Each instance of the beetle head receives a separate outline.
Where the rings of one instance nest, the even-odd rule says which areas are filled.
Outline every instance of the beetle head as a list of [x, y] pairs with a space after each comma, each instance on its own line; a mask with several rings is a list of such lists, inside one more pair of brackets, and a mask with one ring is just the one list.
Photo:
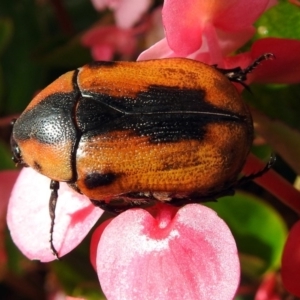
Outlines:
[[44, 175], [55, 181], [72, 181], [74, 176], [73, 165], [73, 150], [77, 140], [77, 133], [73, 121], [72, 112], [76, 101], [75, 92], [56, 92], [51, 93], [47, 90], [42, 90], [33, 100], [17, 120], [13, 123], [13, 127], [11, 139], [11, 147], [13, 155], [13, 159], [17, 165], [29, 166]]
[[[13, 135], [13, 131], [12, 129], [11, 139], [10, 137], [10, 142], [12, 154], [13, 155], [12, 158], [13, 162], [18, 166], [22, 165], [20, 166], [28, 167], [28, 165], [22, 161], [22, 156], [20, 148]], [[16, 119], [13, 119], [11, 123], [11, 124], [14, 129], [14, 125], [16, 121]]]

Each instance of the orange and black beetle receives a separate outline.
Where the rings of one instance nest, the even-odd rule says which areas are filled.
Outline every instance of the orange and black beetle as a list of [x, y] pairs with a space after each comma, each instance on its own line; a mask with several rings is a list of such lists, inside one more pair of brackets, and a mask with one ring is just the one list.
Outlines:
[[57, 196], [58, 182], [65, 181], [78, 192], [87, 196], [97, 205], [107, 210], [121, 211], [127, 208], [162, 201], [178, 205], [191, 202], [198, 202], [227, 194], [232, 191], [252, 144], [253, 130], [251, 115], [235, 87], [230, 81], [243, 82], [247, 74], [255, 68], [262, 60], [272, 58], [272, 54], [265, 54], [246, 69], [223, 70], [194, 60], [175, 58], [135, 62], [96, 62], [65, 74], [51, 84], [35, 97], [22, 114], [14, 123], [11, 144], [15, 162], [29, 166], [50, 178], [52, 191], [51, 201], [55, 207]]

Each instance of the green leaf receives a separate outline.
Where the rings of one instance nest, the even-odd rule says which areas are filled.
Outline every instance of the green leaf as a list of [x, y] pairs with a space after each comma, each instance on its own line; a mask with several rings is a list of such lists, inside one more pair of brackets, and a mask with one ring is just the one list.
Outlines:
[[[13, 27], [12, 20], [9, 18], [0, 18], [0, 57], [4, 51], [9, 43], [11, 39], [13, 31]], [[3, 74], [1, 64], [0, 66], [0, 112], [2, 112], [3, 108], [3, 101], [4, 89]]]
[[294, 5], [286, 0], [281, 0], [278, 4], [262, 15], [256, 23], [257, 31], [256, 38], [276, 37], [300, 39], [300, 10], [299, 6]]
[[33, 0], [24, 0], [17, 3], [14, 1], [0, 1], [0, 11], [4, 16], [9, 16], [13, 24], [14, 29], [12, 37], [10, 42], [3, 53], [1, 59], [1, 64], [4, 76], [4, 85], [5, 89], [3, 97], [3, 101], [2, 105], [4, 113], [9, 114], [22, 111], [31, 99], [34, 94], [40, 86], [41, 83], [44, 78], [44, 70], [34, 63], [32, 56], [32, 50], [41, 37], [39, 18], [34, 9], [35, 4]]
[[12, 169], [14, 168], [14, 164], [11, 157], [12, 157], [12, 155], [10, 149], [6, 148], [8, 147], [0, 141], [0, 169], [4, 170], [7, 169]]
[[24, 271], [24, 262], [27, 262], [27, 258], [24, 257], [24, 256], [14, 243], [9, 232], [8, 228], [6, 228], [5, 233], [5, 247], [7, 254], [9, 254], [7, 257], [7, 262], [8, 268], [12, 273], [20, 275], [25, 272]]
[[0, 18], [0, 56], [8, 44], [12, 36], [13, 31], [13, 27], [12, 20], [9, 18]]
[[236, 240], [241, 259], [242, 267], [242, 271], [247, 275], [254, 278], [261, 275], [271, 269], [277, 269], [280, 265], [282, 251], [287, 235], [287, 228], [281, 216], [270, 206], [261, 200], [251, 195], [243, 193], [238, 193], [233, 197], [225, 197], [221, 199], [216, 203], [208, 203], [207, 205], [216, 211], [221, 218], [228, 224]]
[[292, 127], [296, 129], [300, 130], [299, 114], [300, 108], [300, 85], [293, 84], [295, 85], [251, 85], [252, 94], [246, 92], [242, 94], [244, 99], [245, 98], [249, 104], [264, 113], [268, 116], [272, 118], [280, 120]]
[[252, 153], [257, 157], [259, 158], [263, 161], [267, 163], [274, 152], [274, 151], [271, 146], [267, 144], [262, 144], [264, 145], [252, 145], [251, 149], [251, 153]]
[[1, 65], [0, 66], [0, 114], [3, 110], [4, 104], [3, 102], [4, 88], [3, 76], [3, 73]]
[[86, 299], [94, 300], [106, 300], [102, 292], [96, 273], [93, 269], [90, 263], [88, 253], [82, 252], [77, 248], [68, 255], [64, 257], [61, 261], [58, 261], [51, 263], [52, 268], [59, 279], [59, 281], [67, 295], [75, 297], [82, 297]]
[[80, 44], [80, 40], [79, 36], [71, 39], [67, 39], [59, 36], [46, 41], [42, 44], [36, 49], [34, 53], [35, 61], [41, 65], [50, 68], [55, 68], [74, 69], [78, 67], [83, 65], [92, 60], [90, 53], [90, 49], [84, 47]]
[[[1, 64], [3, 71], [4, 77], [2, 85], [6, 89], [2, 93], [2, 100], [0, 105], [2, 114], [12, 114], [23, 111], [34, 95], [57, 77], [68, 70], [78, 67], [90, 61], [89, 49], [79, 47], [78, 32], [81, 32], [97, 20], [98, 15], [90, 2], [85, 0], [67, 1], [63, 3], [60, 9], [61, 15], [53, 8], [53, 3], [48, 1], [39, 2], [32, 0], [12, 1], [4, 0], [0, 2], [0, 16], [4, 16], [11, 19], [14, 28], [13, 35], [9, 44], [1, 57]], [[65, 34], [62, 23], [66, 23], [67, 20], [73, 25], [74, 29], [70, 34]], [[44, 48], [38, 45], [49, 45]], [[60, 39], [64, 35], [64, 39]]]

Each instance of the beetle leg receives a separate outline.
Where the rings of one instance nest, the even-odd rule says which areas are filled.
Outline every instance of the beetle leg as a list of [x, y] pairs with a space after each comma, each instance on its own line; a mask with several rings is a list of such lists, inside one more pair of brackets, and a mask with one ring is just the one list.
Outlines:
[[272, 154], [268, 162], [263, 169], [257, 172], [250, 175], [244, 176], [237, 181], [234, 188], [241, 186], [243, 184], [253, 180], [254, 179], [259, 177], [263, 175], [270, 170], [275, 163], [276, 161], [276, 156]]
[[117, 215], [131, 208], [136, 208], [142, 206], [140, 205], [134, 205], [130, 204], [122, 205], [113, 205], [104, 201], [105, 200], [94, 200], [90, 199], [93, 204], [98, 207], [105, 211], [110, 213], [116, 216]]
[[271, 167], [273, 166], [276, 161], [276, 156], [272, 155], [269, 160], [265, 167], [261, 170], [257, 172], [247, 176], [244, 176], [238, 180], [233, 184], [229, 187], [217, 193], [212, 193], [211, 195], [207, 194], [204, 196], [199, 195], [195, 194], [194, 195], [190, 195], [189, 198], [174, 198], [169, 202], [168, 203], [175, 206], [182, 206], [189, 203], [201, 203], [206, 202], [217, 201], [217, 199], [226, 196], [233, 196], [235, 193], [235, 189], [248, 182], [251, 181], [256, 178], [261, 176], [267, 172], [268, 172]]
[[245, 87], [247, 88], [247, 85], [243, 82], [247, 80], [247, 75], [253, 71], [262, 61], [266, 60], [270, 60], [275, 58], [274, 54], [270, 53], [265, 53], [259, 57], [251, 64], [247, 67], [248, 68], [243, 69], [239, 67], [231, 69], [227, 69], [215, 68], [218, 70], [222, 73], [231, 81], [239, 83]]
[[[226, 196], [233, 196], [235, 193], [235, 189], [243, 184], [253, 180], [254, 179], [261, 176], [267, 172], [273, 166], [276, 161], [276, 156], [272, 155], [269, 160], [265, 167], [261, 170], [248, 176], [244, 176], [238, 180], [232, 185], [228, 188], [224, 189], [217, 193], [213, 193], [210, 195], [200, 196], [202, 195], [191, 195], [187, 198], [174, 198], [167, 203], [177, 207], [182, 206], [189, 203], [200, 203], [205, 202], [214, 201], [218, 198]], [[109, 212], [115, 215], [117, 215], [131, 208], [143, 207], [143, 204], [128, 203], [125, 205], [112, 205], [104, 201], [98, 200], [94, 200], [90, 199], [95, 206], [99, 207], [105, 211]], [[54, 217], [53, 219], [51, 215], [52, 224], [51, 225], [51, 240], [52, 242], [52, 237], [54, 221]], [[52, 243], [50, 248], [54, 251], [56, 251]], [[158, 201], [160, 200], [152, 199]]]
[[115, 204], [107, 203], [106, 201], [102, 200], [96, 200], [90, 199], [90, 200], [95, 206], [99, 207], [105, 211], [106, 211], [115, 215], [117, 215], [129, 209], [134, 208], [144, 208], [148, 206], [149, 206], [150, 202], [154, 202], [156, 199], [149, 198], [148, 200], [142, 199], [138, 199], [127, 197], [125, 197], [126, 201], [124, 204]]
[[200, 196], [202, 195], [190, 195], [189, 198], [173, 198], [168, 204], [178, 207], [188, 204], [196, 203], [213, 202], [217, 202], [217, 199], [226, 196], [233, 196], [235, 193], [235, 191], [233, 187], [229, 187], [229, 188], [223, 190], [217, 193], [213, 193], [210, 195]]
[[55, 221], [55, 212], [58, 196], [59, 182], [57, 181], [51, 180], [50, 186], [51, 192], [51, 194], [49, 202], [49, 211], [51, 220], [50, 233], [50, 238], [49, 243], [50, 241], [50, 247], [52, 251], [54, 256], [59, 260], [59, 256], [57, 251], [53, 243], [53, 237]]

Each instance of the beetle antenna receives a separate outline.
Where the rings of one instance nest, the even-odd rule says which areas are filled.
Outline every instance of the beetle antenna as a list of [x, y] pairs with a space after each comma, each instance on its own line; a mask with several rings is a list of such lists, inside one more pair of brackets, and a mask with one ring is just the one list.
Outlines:
[[51, 191], [51, 195], [49, 201], [49, 211], [51, 220], [50, 233], [50, 238], [49, 243], [50, 241], [50, 247], [52, 251], [54, 256], [59, 260], [59, 256], [57, 251], [53, 243], [53, 237], [55, 221], [55, 212], [58, 196], [59, 182], [54, 180], [51, 180], [50, 187]]
[[239, 186], [247, 182], [251, 181], [256, 178], [260, 177], [270, 170], [272, 168], [276, 161], [276, 156], [273, 154], [272, 154], [268, 162], [263, 169], [255, 173], [251, 174], [247, 176], [244, 176], [237, 181], [236, 186]]
[[243, 82], [247, 80], [247, 75], [260, 65], [261, 62], [267, 60], [271, 60], [275, 58], [275, 55], [271, 53], [265, 53], [259, 57], [251, 64], [247, 67], [248, 68], [243, 69], [239, 67], [231, 69], [224, 69], [216, 68], [221, 72], [231, 81], [239, 83], [245, 87], [247, 88], [247, 85]]

